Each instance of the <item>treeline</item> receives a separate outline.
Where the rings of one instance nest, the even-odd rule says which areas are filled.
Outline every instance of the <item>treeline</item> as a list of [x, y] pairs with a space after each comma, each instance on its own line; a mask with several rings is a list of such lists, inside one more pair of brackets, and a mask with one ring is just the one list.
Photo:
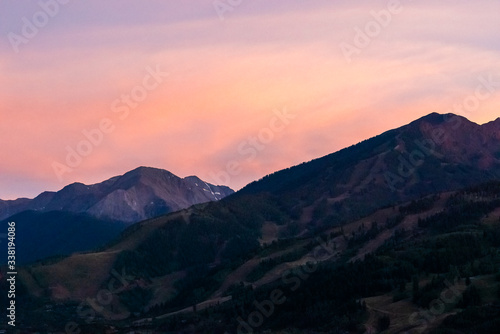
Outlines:
[[500, 327], [500, 303], [498, 302], [491, 305], [469, 307], [455, 315], [445, 318], [442, 324], [439, 328], [432, 331], [432, 334], [450, 334], [455, 333], [474, 334], [478, 333], [485, 334], [497, 334]]
[[360, 226], [356, 232], [352, 232], [352, 234], [348, 241], [348, 247], [352, 247], [361, 245], [365, 243], [370, 240], [374, 239], [382, 230], [383, 229], [379, 226], [377, 222], [372, 222], [370, 227], [369, 229], [365, 229], [364, 225]]
[[418, 226], [422, 228], [430, 228], [438, 232], [443, 232], [458, 228], [464, 225], [475, 225], [479, 224], [481, 218], [495, 209], [500, 206], [500, 199], [473, 201], [469, 200], [461, 194], [457, 194], [449, 199], [445, 210], [426, 218], [418, 220]]
[[434, 204], [439, 197], [438, 195], [433, 195], [435, 196], [431, 196], [416, 200], [411, 201], [408, 205], [399, 207], [399, 212], [403, 215], [415, 214], [423, 212], [431, 209], [434, 205]]
[[206, 265], [216, 262], [230, 262], [236, 259], [244, 259], [254, 254], [259, 248], [260, 229], [264, 221], [269, 220], [282, 224], [286, 219], [286, 215], [270, 203], [253, 198], [244, 205], [238, 202], [225, 206], [220, 205], [216, 207], [212, 204], [202, 209], [196, 210], [186, 217], [171, 218], [160, 228], [150, 235], [134, 249], [122, 251], [117, 257], [114, 267], [119, 272], [123, 269], [137, 277], [148, 278], [162, 276], [178, 270], [201, 265]]
[[246, 279], [250, 282], [254, 282], [261, 278], [268, 272], [275, 267], [280, 264], [288, 262], [292, 262], [298, 260], [304, 256], [311, 250], [307, 247], [299, 247], [298, 249], [291, 251], [279, 256], [270, 257], [260, 261], [258, 265], [247, 275]]

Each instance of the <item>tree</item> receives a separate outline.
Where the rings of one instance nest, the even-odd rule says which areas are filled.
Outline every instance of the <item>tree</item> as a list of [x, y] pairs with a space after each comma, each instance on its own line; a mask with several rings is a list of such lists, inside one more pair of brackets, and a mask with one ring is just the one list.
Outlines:
[[381, 332], [389, 328], [390, 326], [390, 320], [389, 316], [385, 315], [381, 317], [380, 317], [377, 322], [377, 329]]
[[471, 285], [463, 292], [461, 300], [457, 306], [461, 308], [466, 308], [470, 306], [479, 306], [481, 303], [481, 297], [477, 288], [473, 285]]
[[413, 298], [415, 301], [417, 294], [418, 296], [419, 288], [419, 281], [417, 276], [413, 276], [412, 281], [412, 288]]

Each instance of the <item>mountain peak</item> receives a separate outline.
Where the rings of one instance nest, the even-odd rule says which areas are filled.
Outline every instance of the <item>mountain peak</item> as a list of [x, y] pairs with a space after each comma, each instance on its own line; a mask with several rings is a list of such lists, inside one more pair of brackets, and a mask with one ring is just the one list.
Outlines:
[[457, 115], [451, 114], [440, 114], [436, 112], [433, 112], [429, 114], [420, 118], [413, 122], [411, 123], [419, 123], [423, 121], [424, 121], [431, 124], [440, 124], [444, 123], [447, 119]]
[[175, 175], [169, 171], [162, 169], [157, 168], [153, 167], [141, 166], [124, 174], [125, 175], [129, 174], [130, 175], [154, 176], [159, 175]]
[[500, 117], [497, 118], [497, 119], [484, 124], [482, 125], [486, 125], [499, 127], [500, 125]]
[[484, 124], [481, 126], [484, 130], [486, 132], [498, 139], [500, 139], [500, 117], [495, 120]]
[[202, 180], [198, 177], [194, 175], [189, 175], [191, 176], [188, 176], [184, 178], [185, 180], [194, 181], [198, 181], [205, 182]]
[[440, 125], [445, 123], [450, 122], [455, 119], [459, 119], [463, 122], [470, 123], [474, 123], [462, 116], [451, 113], [442, 114], [435, 112], [433, 112], [420, 118], [414, 121], [409, 124], [410, 125], [420, 124], [424, 122], [433, 125]]

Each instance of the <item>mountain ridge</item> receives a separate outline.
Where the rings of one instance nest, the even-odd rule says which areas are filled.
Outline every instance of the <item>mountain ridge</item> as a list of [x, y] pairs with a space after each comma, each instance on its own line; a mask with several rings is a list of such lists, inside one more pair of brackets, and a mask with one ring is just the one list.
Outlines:
[[[325, 166], [354, 167], [354, 163], [361, 159], [378, 159], [382, 161], [371, 161], [376, 167], [379, 175], [375, 175], [377, 183], [382, 187], [388, 187], [387, 183], [383, 176], [387, 173], [392, 173], [410, 183], [417, 173], [412, 173], [408, 176], [398, 175], [397, 170], [402, 154], [409, 155], [415, 151], [421, 156], [424, 163], [436, 163], [444, 154], [452, 159], [446, 163], [465, 163], [483, 169], [494, 164], [500, 167], [500, 147], [498, 143], [500, 128], [500, 121], [498, 120], [481, 125], [471, 122], [464, 117], [453, 114], [445, 114], [431, 113], [398, 128], [389, 130], [381, 134], [322, 157], [267, 175], [263, 179], [250, 183], [237, 193], [252, 193], [256, 191], [277, 191], [276, 187], [272, 188], [273, 179], [280, 179], [290, 187], [291, 182], [298, 174], [305, 178], [316, 178], [315, 174]], [[469, 155], [467, 161], [459, 161], [455, 159], [456, 154], [452, 146], [457, 143], [463, 145]], [[482, 159], [489, 161], [488, 166], [479, 166], [473, 156], [481, 153], [485, 155]], [[468, 143], [469, 138], [465, 138], [458, 130], [471, 136], [474, 141], [473, 145]], [[415, 172], [421, 170], [420, 166], [412, 166]], [[304, 165], [308, 165], [309, 171], [305, 171]], [[288, 174], [286, 177], [278, 174]], [[425, 144], [432, 145], [425, 148]], [[351, 176], [345, 175], [344, 179]], [[407, 160], [408, 156], [402, 157]], [[433, 150], [428, 148], [434, 146]]]

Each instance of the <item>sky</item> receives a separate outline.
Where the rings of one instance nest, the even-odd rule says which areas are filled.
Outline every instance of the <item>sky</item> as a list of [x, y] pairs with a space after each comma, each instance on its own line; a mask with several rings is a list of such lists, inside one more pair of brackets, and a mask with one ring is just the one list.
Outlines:
[[455, 112], [481, 125], [500, 116], [500, 2], [496, 0], [391, 1], [277, 0], [148, 0], [37, 0], [1, 0], [0, 10], [0, 199], [33, 197], [45, 190], [55, 191], [73, 182], [96, 183], [141, 166], [164, 168], [181, 177], [196, 175], [210, 183], [226, 184], [235, 189], [275, 171], [328, 154], [409, 122], [432, 112]]

